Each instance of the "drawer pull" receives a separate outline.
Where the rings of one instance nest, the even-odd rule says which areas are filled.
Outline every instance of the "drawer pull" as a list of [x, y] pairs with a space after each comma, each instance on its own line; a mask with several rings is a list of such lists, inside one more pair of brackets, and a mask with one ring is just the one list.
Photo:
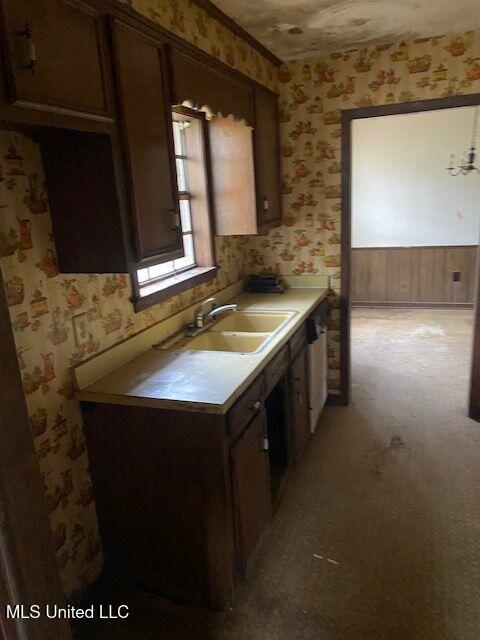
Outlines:
[[268, 437], [263, 437], [263, 446], [262, 450], [265, 451], [269, 451], [269, 441]]
[[22, 67], [31, 71], [34, 76], [36, 72], [37, 62], [36, 49], [35, 44], [32, 38], [32, 34], [28, 22], [23, 30], [17, 30], [16, 33], [17, 36], [26, 38], [28, 45], [29, 59], [29, 63]]
[[259, 410], [261, 406], [261, 401], [259, 400], [257, 400], [252, 406], [250, 409], [251, 413], [253, 414], [259, 411]]

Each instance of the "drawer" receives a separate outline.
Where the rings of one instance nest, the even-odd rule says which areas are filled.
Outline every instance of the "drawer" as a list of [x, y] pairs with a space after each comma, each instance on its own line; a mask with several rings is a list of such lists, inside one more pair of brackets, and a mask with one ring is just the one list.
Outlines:
[[263, 402], [265, 395], [265, 379], [262, 373], [250, 386], [228, 412], [227, 417], [227, 431], [229, 435], [238, 436], [244, 428], [258, 412]]
[[290, 340], [289, 344], [290, 350], [290, 359], [293, 360], [302, 347], [306, 342], [306, 327], [305, 322], [298, 331], [294, 335]]
[[264, 371], [266, 383], [266, 394], [268, 395], [283, 374], [284, 374], [288, 367], [289, 361], [289, 350], [287, 344], [272, 360], [266, 367]]

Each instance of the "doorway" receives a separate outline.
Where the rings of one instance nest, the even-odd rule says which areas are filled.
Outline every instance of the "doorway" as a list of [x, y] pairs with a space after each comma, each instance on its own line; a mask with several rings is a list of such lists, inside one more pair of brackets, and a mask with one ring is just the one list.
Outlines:
[[[426, 112], [463, 107], [471, 107], [480, 104], [480, 94], [473, 94], [469, 96], [457, 96], [431, 100], [342, 111], [342, 230], [341, 297], [340, 301], [341, 319], [341, 397], [345, 404], [349, 403], [351, 382], [350, 348], [351, 316], [355, 260], [352, 254], [353, 228], [352, 222], [354, 189], [353, 166], [353, 137], [355, 124], [362, 120]], [[480, 365], [478, 361], [480, 353], [476, 353], [477, 345], [480, 340], [480, 322], [478, 316], [478, 260], [476, 260], [477, 249], [473, 248], [474, 255], [470, 291], [475, 312], [474, 331], [474, 348], [472, 358], [472, 364], [470, 402], [470, 417], [478, 418], [480, 414]], [[461, 153], [470, 141], [467, 132], [467, 139], [458, 140], [452, 152]], [[382, 172], [382, 165], [374, 165], [369, 169], [373, 172]], [[456, 179], [468, 180], [468, 177], [461, 176]], [[388, 295], [392, 296], [398, 295], [398, 291]], [[450, 178], [445, 170], [445, 179]], [[399, 265], [403, 259], [399, 257]], [[400, 302], [409, 303], [405, 299]], [[475, 176], [469, 176], [471, 181]], [[402, 291], [404, 299], [406, 293]], [[381, 249], [376, 247], [378, 253]]]

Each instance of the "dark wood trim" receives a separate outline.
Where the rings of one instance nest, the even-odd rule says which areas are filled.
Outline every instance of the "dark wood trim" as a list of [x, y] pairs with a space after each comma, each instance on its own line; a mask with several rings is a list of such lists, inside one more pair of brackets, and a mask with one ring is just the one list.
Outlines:
[[450, 308], [453, 309], [473, 309], [474, 307], [473, 303], [460, 303], [438, 302], [406, 302], [398, 301], [400, 302], [380, 301], [351, 301], [351, 308], [381, 308], [385, 307], [400, 308], [423, 308], [446, 309]]
[[343, 404], [347, 405], [350, 401], [350, 282], [351, 221], [351, 122], [354, 118], [350, 115], [351, 111], [343, 111], [341, 125], [341, 154], [342, 174], [341, 197], [341, 278], [340, 305], [340, 394]]
[[206, 198], [208, 209], [208, 213], [210, 229], [211, 252], [213, 264], [217, 265], [217, 260], [214, 236], [215, 222], [214, 196], [213, 185], [213, 179], [211, 161], [210, 143], [208, 129], [208, 123], [205, 117], [202, 122], [205, 165], [206, 184], [207, 188]]
[[236, 22], [227, 14], [209, 0], [192, 0], [194, 4], [195, 4], [201, 8], [228, 29], [241, 38], [258, 51], [277, 67], [281, 66], [283, 63], [279, 58], [263, 45], [256, 40], [253, 36]]
[[[341, 158], [342, 162], [341, 213], [341, 226], [342, 230], [341, 253], [340, 332], [341, 352], [340, 356], [341, 378], [340, 387], [342, 399], [348, 404], [350, 396], [350, 269], [351, 234], [351, 124], [353, 120], [373, 117], [421, 112], [435, 110], [480, 105], [480, 93], [451, 96], [441, 98], [343, 110], [341, 123], [342, 145]], [[475, 385], [476, 392], [474, 400], [471, 399], [470, 408], [473, 401], [480, 416], [480, 363], [475, 362], [472, 368], [472, 393]], [[477, 314], [474, 339], [475, 345], [480, 345], [480, 321]], [[478, 293], [475, 300], [477, 311], [480, 298]], [[474, 358], [480, 359], [480, 346]], [[477, 262], [477, 271], [479, 267]]]
[[[0, 397], [0, 428], [2, 436], [0, 442], [0, 592], [2, 596], [1, 604], [31, 604], [64, 606], [65, 602], [58, 576], [51, 532], [46, 503], [44, 485], [39, 469], [33, 442], [8, 308], [6, 302], [2, 277], [0, 272], [0, 382], [2, 390]], [[6, 640], [18, 640], [26, 638], [34, 640], [67, 640], [71, 638], [68, 620], [46, 618], [43, 614], [39, 619], [5, 620], [2, 608], [2, 632]]]
[[477, 269], [474, 293], [475, 316], [474, 320], [472, 350], [471, 363], [470, 391], [469, 402], [469, 417], [480, 422], [480, 245], [477, 252]]
[[135, 312], [142, 311], [159, 302], [167, 299], [201, 284], [213, 280], [217, 274], [217, 267], [209, 267], [200, 273], [189, 274], [189, 271], [185, 271], [185, 279], [173, 283], [151, 294], [142, 297], [138, 296], [131, 297]]
[[[396, 304], [403, 303], [458, 303], [469, 304], [473, 303], [477, 254], [477, 245], [459, 247], [455, 246], [388, 247], [374, 248], [351, 248], [351, 289], [350, 296], [353, 304], [371, 304], [387, 302]], [[453, 280], [455, 271], [459, 274], [457, 280]]]
[[342, 120], [345, 119], [349, 121], [356, 119], [370, 118], [374, 117], [422, 112], [426, 111], [461, 107], [468, 106], [476, 106], [480, 104], [480, 93], [475, 93], [471, 94], [464, 94], [435, 99], [418, 100], [416, 101], [357, 108], [353, 109], [346, 109], [342, 111]]

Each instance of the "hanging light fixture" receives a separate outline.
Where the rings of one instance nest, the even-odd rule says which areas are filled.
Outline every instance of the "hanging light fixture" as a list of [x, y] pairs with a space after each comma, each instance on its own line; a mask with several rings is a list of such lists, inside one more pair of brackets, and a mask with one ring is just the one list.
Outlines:
[[464, 157], [461, 164], [457, 167], [454, 166], [455, 156], [453, 153], [450, 157], [450, 164], [447, 170], [451, 176], [455, 176], [460, 174], [463, 175], [468, 175], [475, 171], [480, 174], [480, 170], [476, 165], [476, 139], [478, 123], [479, 107], [476, 107], [474, 115], [471, 146], [466, 161]]

